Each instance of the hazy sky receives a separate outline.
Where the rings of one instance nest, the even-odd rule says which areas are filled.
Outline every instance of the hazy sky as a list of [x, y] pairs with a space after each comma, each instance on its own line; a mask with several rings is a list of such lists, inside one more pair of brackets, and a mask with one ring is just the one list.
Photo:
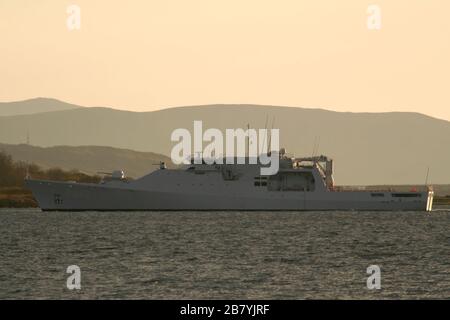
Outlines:
[[[415, 111], [450, 120], [450, 0], [326, 0], [146, 0], [114, 1], [92, 0], [0, 0], [0, 102], [40, 97], [51, 97], [88, 106], [110, 106], [135, 110], [151, 110], [173, 106], [219, 103], [248, 103], [328, 108], [339, 111], [371, 112], [390, 111]], [[71, 30], [67, 27], [67, 6], [75, 4], [81, 8], [81, 30]], [[369, 30], [367, 26], [368, 8], [372, 3], [381, 7], [381, 30]]]

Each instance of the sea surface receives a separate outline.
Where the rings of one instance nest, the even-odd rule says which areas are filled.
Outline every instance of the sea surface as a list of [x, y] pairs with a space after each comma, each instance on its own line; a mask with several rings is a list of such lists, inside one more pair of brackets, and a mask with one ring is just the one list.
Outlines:
[[[2, 209], [0, 213], [0, 299], [337, 299], [383, 299], [450, 298], [450, 209], [441, 209], [431, 213], [419, 212], [159, 212], [42, 212], [38, 210]], [[66, 285], [69, 275], [66, 271], [69, 265], [78, 265], [81, 271], [81, 290], [69, 290]], [[367, 268], [371, 265], [379, 265], [381, 272], [381, 289], [367, 289]]]

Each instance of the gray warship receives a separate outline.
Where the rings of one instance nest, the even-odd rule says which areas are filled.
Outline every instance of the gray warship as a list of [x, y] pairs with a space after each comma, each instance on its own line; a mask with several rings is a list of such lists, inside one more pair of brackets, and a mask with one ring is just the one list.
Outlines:
[[433, 191], [428, 187], [424, 191], [398, 192], [390, 190], [348, 190], [334, 186], [333, 173], [333, 160], [326, 156], [317, 156], [298, 158], [286, 156], [284, 152], [279, 152], [279, 172], [270, 176], [262, 176], [260, 172], [261, 164], [228, 164], [207, 164], [203, 161], [199, 164], [192, 160], [190, 164], [174, 169], [168, 169], [162, 162], [157, 170], [135, 180], [127, 179], [123, 171], [119, 170], [106, 177], [99, 184], [40, 180], [27, 178], [25, 184], [30, 188], [42, 211], [187, 211], [224, 211], [228, 210], [243, 211], [319, 211], [329, 210], [380, 211], [432, 211]]

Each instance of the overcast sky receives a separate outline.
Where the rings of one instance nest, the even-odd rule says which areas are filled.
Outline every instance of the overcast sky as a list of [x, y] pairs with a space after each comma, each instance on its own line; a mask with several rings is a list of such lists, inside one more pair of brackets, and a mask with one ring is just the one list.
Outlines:
[[[450, 0], [341, 0], [140, 0], [121, 1], [89, 0], [57, 1], [53, 0], [0, 0], [0, 102], [40, 97], [51, 97], [86, 106], [105, 106], [142, 111], [177, 106], [219, 103], [248, 103], [325, 108], [331, 110], [360, 112], [415, 111], [450, 121]], [[381, 30], [368, 30], [368, 6], [375, 3], [381, 10]], [[81, 9], [80, 29], [69, 30], [66, 19], [74, 16], [66, 10], [73, 3]]]

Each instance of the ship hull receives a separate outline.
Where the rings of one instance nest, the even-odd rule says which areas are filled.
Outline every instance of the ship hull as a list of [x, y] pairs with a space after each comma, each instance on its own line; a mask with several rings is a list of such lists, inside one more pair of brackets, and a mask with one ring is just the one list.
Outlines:
[[101, 185], [35, 180], [26, 180], [26, 184], [32, 191], [42, 211], [188, 211], [225, 211], [229, 210], [238, 211], [324, 211], [328, 210], [349, 211], [432, 211], [433, 192], [398, 193], [392, 192], [347, 191], [339, 192], [304, 192], [294, 191], [272, 192], [268, 191], [248, 193], [235, 192], [231, 189], [227, 192], [216, 192], [209, 190], [200, 191], [194, 190], [187, 192], [148, 190], [143, 189]]

